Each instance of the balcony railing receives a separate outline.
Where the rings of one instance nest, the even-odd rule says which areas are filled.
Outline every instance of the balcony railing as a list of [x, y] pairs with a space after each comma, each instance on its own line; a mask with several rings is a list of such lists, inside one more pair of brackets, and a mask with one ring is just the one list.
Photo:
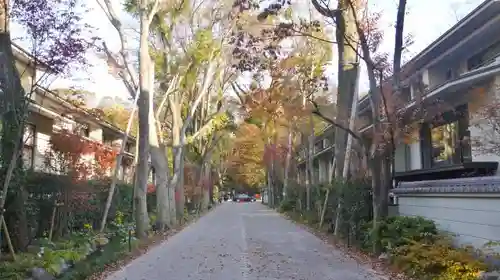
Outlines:
[[491, 58], [473, 67], [469, 68], [468, 67], [468, 71], [472, 71], [482, 67], [484, 67], [494, 63], [500, 63], [500, 53], [497, 53]]

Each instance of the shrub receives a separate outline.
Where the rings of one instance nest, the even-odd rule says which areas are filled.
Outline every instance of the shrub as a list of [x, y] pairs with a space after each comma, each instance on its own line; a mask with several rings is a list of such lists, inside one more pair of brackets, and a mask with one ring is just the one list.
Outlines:
[[27, 253], [18, 254], [15, 262], [6, 261], [0, 262], [0, 279], [26, 279], [26, 277], [32, 269], [36, 267], [43, 268], [52, 275], [59, 275], [62, 271], [64, 262], [70, 262], [75, 263], [85, 258], [87, 254], [86, 248], [82, 246], [76, 247], [66, 248], [70, 243], [58, 244], [50, 243], [53, 248], [47, 247], [44, 248], [43, 256], [39, 256], [35, 254]]
[[370, 248], [376, 237], [380, 238], [383, 251], [389, 253], [391, 263], [412, 278], [426, 280], [474, 280], [478, 279], [479, 272], [488, 268], [472, 247], [463, 247], [455, 248], [449, 236], [439, 234], [434, 221], [420, 217], [413, 217], [397, 216], [395, 217], [390, 217], [380, 222], [378, 235], [371, 229], [372, 223], [367, 223], [364, 228], [366, 233], [365, 246]]
[[[412, 243], [413, 241], [422, 242], [432, 241], [432, 240], [438, 233], [435, 223], [431, 220], [420, 217], [394, 216], [396, 217], [390, 217], [380, 222], [379, 227], [379, 236], [383, 251], [386, 252], [398, 247]], [[371, 228], [368, 235], [368, 245], [371, 246], [376, 240], [377, 236]], [[369, 223], [370, 228], [373, 223]]]
[[128, 254], [127, 245], [123, 243], [116, 239], [117, 240], [111, 240], [103, 249], [102, 253], [89, 256], [86, 260], [76, 263], [73, 269], [64, 274], [60, 279], [76, 280], [80, 280], [86, 279], [93, 274], [102, 272], [107, 266], [123, 257]]
[[[372, 219], [372, 206], [371, 185], [369, 182], [362, 180], [351, 180], [353, 181], [341, 182], [336, 182], [334, 187], [340, 191], [340, 199], [342, 199], [342, 206], [340, 232], [343, 238], [348, 238], [348, 244], [354, 243], [360, 244], [364, 238], [362, 233], [363, 227], [366, 224]], [[336, 213], [336, 207], [339, 197], [338, 193], [333, 200], [335, 209], [332, 213]]]
[[306, 224], [312, 225], [316, 225], [319, 223], [319, 219], [320, 220], [317, 212], [313, 210], [309, 211], [303, 211], [301, 217], [302, 222]]
[[35, 256], [37, 255], [27, 254], [18, 254], [16, 262], [4, 261], [0, 262], [0, 279], [5, 279], [22, 280], [26, 279], [27, 273], [34, 267], [43, 267], [43, 260]]
[[477, 280], [480, 272], [486, 270], [487, 266], [481, 259], [475, 257], [475, 250], [470, 247], [455, 248], [452, 243], [450, 237], [440, 236], [434, 239], [433, 242], [421, 242], [413, 241], [409, 243], [393, 249], [391, 256], [391, 262], [400, 269], [410, 276], [419, 279], [428, 280]]
[[287, 212], [295, 210], [295, 206], [296, 202], [295, 201], [291, 199], [286, 198], [282, 200], [278, 209], [278, 211], [284, 213], [282, 212]]

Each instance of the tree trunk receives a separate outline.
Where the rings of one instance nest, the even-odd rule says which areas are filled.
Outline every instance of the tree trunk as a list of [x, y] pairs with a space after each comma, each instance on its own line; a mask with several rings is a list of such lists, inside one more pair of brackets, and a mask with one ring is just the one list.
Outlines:
[[[354, 12], [349, 6], [349, 0], [338, 0], [338, 9], [340, 12], [336, 12], [336, 22], [337, 24], [336, 35], [338, 54], [338, 82], [337, 111], [336, 122], [344, 127], [348, 126], [348, 120], [351, 113], [355, 91], [357, 75], [357, 58], [355, 42], [349, 42], [346, 38], [355, 38], [357, 34]], [[335, 134], [335, 152], [336, 164], [335, 177], [338, 178], [343, 174], [347, 140], [347, 131], [336, 127]]]
[[100, 232], [103, 232], [106, 226], [108, 215], [109, 210], [111, 206], [116, 186], [118, 179], [118, 172], [121, 167], [125, 150], [125, 148], [131, 128], [135, 112], [137, 108], [137, 103], [140, 95], [137, 91], [134, 101], [133, 108], [130, 114], [125, 132], [122, 139], [122, 142], [119, 153], [116, 159], [115, 168], [113, 172], [113, 175], [109, 190], [107, 199], [100, 227]]
[[380, 233], [379, 228], [382, 217], [382, 206], [380, 185], [381, 177], [380, 179], [381, 166], [380, 157], [376, 157], [369, 160], [369, 165], [372, 172], [371, 176], [372, 178], [372, 198], [373, 220], [373, 233], [375, 234], [373, 244], [373, 253], [377, 254], [381, 252]]
[[271, 153], [270, 158], [271, 156], [270, 165], [269, 179], [270, 185], [270, 194], [269, 199], [271, 207], [275, 208], [275, 187], [276, 189], [275, 182], [275, 172], [274, 155], [274, 151], [271, 151]]
[[[169, 170], [166, 146], [158, 144], [158, 139], [156, 131], [151, 131], [153, 129], [157, 130], [154, 124], [155, 120], [153, 119], [149, 123], [150, 125], [150, 141], [151, 159], [155, 172], [156, 197], [157, 211], [157, 215], [156, 226], [158, 230], [164, 230], [173, 226], [172, 215], [171, 211], [175, 210], [175, 191], [169, 184]], [[151, 113], [149, 118], [152, 118]]]
[[287, 151], [285, 164], [283, 190], [283, 195], [285, 198], [288, 193], [289, 175], [289, 171], [291, 163], [293, 139], [292, 134], [292, 129], [290, 125], [288, 135]]
[[381, 172], [380, 172], [382, 176], [380, 186], [380, 218], [384, 218], [388, 216], [389, 193], [391, 187], [392, 179], [392, 175], [391, 166], [392, 157], [386, 156], [381, 159]]
[[[393, 62], [394, 79], [393, 88], [393, 94], [399, 93], [401, 88], [401, 65], [403, 46], [404, 23], [406, 12], [406, 6], [407, 0], [399, 0], [396, 22], [394, 55]], [[389, 193], [390, 189], [397, 186], [394, 186], [395, 165], [395, 153], [396, 149], [395, 142], [395, 133], [394, 129], [398, 120], [398, 116], [392, 116], [392, 120], [390, 129], [391, 133], [391, 143], [390, 148], [389, 161], [385, 167], [390, 169], [390, 175], [388, 175], [388, 182], [386, 183], [385, 200], [382, 205], [384, 206], [382, 212], [384, 215], [388, 215], [388, 207]]]
[[308, 164], [308, 168], [307, 170], [309, 178], [309, 182], [307, 186], [306, 187], [306, 207], [307, 211], [311, 211], [311, 190], [314, 186], [316, 183], [314, 176], [314, 147], [315, 137], [314, 124], [313, 117], [311, 116], [309, 121], [310, 129], [310, 133], [308, 139], [308, 154], [307, 158]]
[[136, 186], [136, 191], [134, 199], [136, 207], [136, 236], [141, 239], [147, 238], [148, 234], [149, 220], [147, 209], [147, 187], [149, 176], [149, 114], [150, 106], [149, 106], [151, 90], [150, 79], [150, 67], [151, 59], [149, 55], [149, 46], [148, 41], [149, 27], [145, 1], [141, 1], [140, 24], [140, 42], [139, 65], [140, 70], [139, 75], [140, 94], [139, 101], [139, 143], [138, 160]]
[[175, 143], [173, 149], [174, 161], [174, 170], [172, 178], [170, 184], [175, 190], [175, 196], [176, 200], [175, 205], [176, 211], [176, 216], [177, 222], [181, 223], [184, 215], [185, 201], [184, 189], [183, 182], [184, 173], [183, 148], [178, 141], [176, 145]]
[[[359, 41], [363, 57], [367, 68], [370, 91], [369, 99], [372, 113], [373, 125], [372, 131], [373, 131], [371, 143], [365, 143], [365, 147], [371, 147], [366, 153], [368, 167], [371, 172], [373, 197], [372, 201], [373, 211], [373, 231], [378, 235], [381, 216], [381, 173], [381, 156], [378, 150], [379, 146], [376, 139], [377, 138], [377, 134], [381, 132], [380, 123], [380, 113], [379, 115], [380, 106], [381, 92], [377, 86], [376, 73], [377, 70], [371, 56], [370, 47], [367, 39], [359, 21], [357, 20], [354, 6], [350, 3], [350, 9], [355, 20], [354, 20], [359, 38]], [[380, 250], [380, 240], [376, 237], [373, 246], [374, 253], [378, 253]]]
[[[162, 133], [157, 128], [157, 120], [154, 111], [154, 104], [152, 93], [149, 97], [149, 139], [151, 163], [155, 171], [156, 203], [157, 207], [157, 218], [155, 222], [157, 230], [165, 230], [172, 227], [174, 223], [172, 219], [172, 215], [171, 211], [175, 209], [175, 191], [170, 190], [171, 186], [168, 184], [170, 172], [168, 164], [168, 158], [167, 149], [165, 145], [159, 143], [158, 133]], [[154, 64], [151, 64], [150, 71], [150, 84], [152, 89], [154, 85], [154, 76], [155, 78]], [[170, 196], [170, 192], [174, 194]]]
[[207, 211], [210, 203], [210, 197], [209, 180], [209, 176], [210, 166], [209, 162], [205, 162], [203, 166], [201, 167], [203, 168], [202, 175], [202, 197], [201, 210], [203, 211]]
[[319, 229], [321, 229], [323, 225], [327, 207], [328, 206], [328, 202], [332, 186], [331, 185], [333, 177], [333, 171], [336, 165], [336, 163], [335, 158], [333, 158], [329, 172], [328, 176], [329, 180], [329, 185], [327, 190], [325, 196], [320, 216]]
[[407, 0], [399, 0], [398, 8], [397, 13], [395, 36], [395, 43], [393, 63], [394, 77], [394, 85], [396, 90], [399, 90], [400, 83], [401, 77], [400, 78], [401, 67], [401, 63], [403, 47], [403, 38], [404, 24], [406, 9], [406, 4]]
[[[355, 88], [353, 96], [354, 96], [351, 107], [351, 113], [349, 123], [349, 128], [351, 131], [355, 131], [357, 112], [358, 94], [359, 72], [359, 66], [356, 64], [354, 68], [356, 69], [356, 77]], [[353, 139], [352, 135], [348, 135], [344, 161], [343, 168], [342, 178], [344, 182], [348, 180], [350, 165], [350, 161], [352, 153], [352, 145]], [[339, 192], [336, 214], [334, 232], [334, 236], [339, 237], [340, 233], [342, 218], [343, 200], [343, 196], [342, 192]]]
[[[3, 185], [0, 202], [0, 219], [2, 218], [10, 184], [13, 178], [17, 184], [15, 199], [18, 203], [19, 208], [15, 210], [15, 215], [18, 222], [17, 231], [13, 236], [15, 243], [22, 249], [27, 247], [29, 240], [29, 233], [26, 213], [25, 209], [27, 194], [23, 183], [19, 181], [20, 177], [16, 176], [16, 171], [21, 170], [22, 164], [21, 156], [22, 144], [22, 139], [27, 106], [26, 105], [25, 92], [22, 86], [19, 74], [15, 66], [15, 61], [12, 49], [8, 23], [9, 21], [8, 12], [0, 15], [0, 89], [3, 94], [0, 101], [0, 110], [1, 114], [0, 119], [3, 125], [1, 142], [2, 146], [1, 153], [2, 168], [1, 173]], [[2, 13], [4, 7], [0, 7]]]

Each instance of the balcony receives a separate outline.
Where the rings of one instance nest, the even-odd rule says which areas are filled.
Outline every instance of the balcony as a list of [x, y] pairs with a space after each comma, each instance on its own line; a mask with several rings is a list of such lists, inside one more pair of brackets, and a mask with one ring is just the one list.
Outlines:
[[[420, 101], [418, 101], [414, 98], [399, 110], [402, 112], [406, 111], [411, 112], [412, 109], [416, 108], [417, 104], [421, 102], [424, 106], [431, 104], [437, 99], [446, 100], [458, 100], [463, 97], [455, 94], [459, 94], [472, 87], [485, 82], [500, 74], [500, 53], [498, 53], [493, 56], [491, 56], [486, 60], [483, 63], [474, 65], [470, 70], [460, 74], [455, 77], [426, 88], [423, 93]], [[360, 129], [361, 133], [366, 131], [373, 125], [370, 124]]]

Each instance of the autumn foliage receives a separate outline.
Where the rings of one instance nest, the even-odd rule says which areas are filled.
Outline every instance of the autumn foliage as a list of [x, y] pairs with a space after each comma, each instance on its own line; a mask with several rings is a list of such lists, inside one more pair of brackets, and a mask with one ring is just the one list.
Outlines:
[[114, 166], [117, 155], [117, 151], [100, 143], [80, 136], [67, 130], [62, 130], [53, 134], [50, 140], [50, 148], [49, 155], [46, 159], [46, 164], [55, 171], [66, 173], [70, 176], [72, 180], [78, 181], [88, 179], [92, 177], [97, 178], [107, 177]]
[[236, 181], [250, 185], [253, 185], [263, 181], [265, 177], [263, 157], [263, 153], [265, 145], [264, 139], [260, 129], [257, 125], [249, 123], [244, 123], [240, 125], [233, 141], [233, 149], [227, 163], [230, 173]]
[[65, 174], [71, 183], [63, 189], [61, 195], [58, 199], [64, 202], [66, 211], [70, 209], [75, 210], [89, 211], [94, 210], [96, 206], [89, 203], [95, 196], [96, 190], [85, 182], [89, 179], [107, 179], [114, 166], [117, 155], [117, 151], [102, 144], [80, 136], [68, 130], [62, 130], [52, 135], [49, 143], [50, 147], [46, 154], [45, 162], [50, 171]]

